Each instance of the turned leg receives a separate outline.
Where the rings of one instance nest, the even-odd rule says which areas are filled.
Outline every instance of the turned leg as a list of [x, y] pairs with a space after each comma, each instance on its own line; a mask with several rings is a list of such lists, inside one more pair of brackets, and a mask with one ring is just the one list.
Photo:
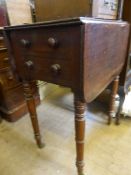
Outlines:
[[113, 116], [114, 114], [114, 109], [115, 105], [114, 107], [115, 103], [115, 98], [118, 91], [119, 81], [119, 76], [117, 76], [114, 80], [113, 82], [111, 95], [110, 104], [109, 111], [108, 124], [110, 124]]
[[42, 148], [44, 145], [41, 140], [40, 132], [39, 127], [37, 116], [35, 103], [32, 92], [30, 83], [26, 82], [27, 83], [23, 83], [24, 89], [24, 93], [27, 104], [28, 109], [29, 111], [32, 124], [33, 128], [36, 141], [37, 144], [39, 148]]
[[78, 175], [83, 175], [84, 161], [83, 163], [84, 155], [84, 144], [85, 128], [85, 106], [86, 106], [85, 102], [82, 102], [79, 98], [75, 97], [75, 102], [74, 100], [75, 108], [75, 124], [76, 140], [76, 154], [77, 152], [76, 164], [78, 172]]

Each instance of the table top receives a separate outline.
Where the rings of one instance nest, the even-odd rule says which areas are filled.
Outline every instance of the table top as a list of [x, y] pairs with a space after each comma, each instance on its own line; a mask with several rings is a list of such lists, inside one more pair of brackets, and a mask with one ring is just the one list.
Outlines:
[[87, 102], [91, 102], [95, 98], [107, 87], [120, 72], [124, 64], [127, 48], [128, 39], [129, 33], [129, 26], [126, 22], [110, 20], [101, 20], [83, 17], [78, 18], [68, 19], [65, 20], [49, 21], [41, 23], [17, 26], [5, 27], [5, 34], [7, 43], [13, 62], [13, 68], [17, 71], [20, 78], [25, 81], [37, 80], [37, 79], [60, 85], [68, 87], [72, 89], [74, 93], [77, 93], [83, 99]]
[[8, 30], [21, 29], [34, 28], [42, 26], [46, 27], [51, 26], [66, 25], [77, 24], [81, 25], [79, 24], [86, 24], [90, 23], [97, 24], [119, 24], [123, 25], [127, 23], [126, 22], [119, 20], [111, 20], [94, 18], [84, 17], [79, 17], [75, 18], [68, 18], [61, 20], [63, 19], [59, 20], [54, 20], [50, 21], [38, 22], [31, 24], [16, 25], [14, 26], [7, 26], [3, 29]]

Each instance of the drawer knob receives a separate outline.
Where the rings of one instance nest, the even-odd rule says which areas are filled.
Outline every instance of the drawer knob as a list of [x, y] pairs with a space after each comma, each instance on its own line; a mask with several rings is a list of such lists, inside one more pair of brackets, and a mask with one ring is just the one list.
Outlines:
[[52, 74], [56, 76], [57, 75], [59, 74], [61, 70], [61, 66], [59, 64], [55, 64], [51, 66], [51, 70]]
[[58, 40], [55, 38], [50, 37], [48, 40], [49, 47], [50, 46], [54, 48], [58, 46]]
[[2, 37], [0, 37], [0, 41], [3, 41], [5, 39]]
[[8, 56], [7, 58], [4, 58], [4, 62], [8, 62], [9, 60]]
[[8, 76], [8, 80], [13, 80], [13, 76]]
[[13, 80], [13, 75], [11, 71], [10, 70], [7, 74], [8, 80]]
[[31, 43], [30, 41], [23, 39], [20, 41], [22, 45], [23, 46], [27, 48], [30, 47]]
[[25, 64], [28, 69], [32, 69], [34, 65], [34, 63], [30, 60], [26, 62], [25, 63]]

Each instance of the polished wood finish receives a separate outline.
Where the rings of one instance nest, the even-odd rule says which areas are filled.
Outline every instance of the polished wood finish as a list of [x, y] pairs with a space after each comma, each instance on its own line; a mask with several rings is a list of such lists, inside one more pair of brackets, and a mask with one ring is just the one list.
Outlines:
[[[66, 23], [66, 21], [62, 22], [39, 24], [40, 25], [18, 26], [16, 31], [14, 26], [9, 28], [13, 31], [10, 33], [11, 44], [14, 50], [15, 61], [14, 66], [16, 63], [16, 70], [19, 74], [21, 79], [28, 79], [33, 80], [38, 78], [45, 81], [69, 87], [71, 87], [74, 91], [81, 92], [81, 96], [88, 102], [92, 101], [96, 96], [104, 90], [108, 83], [113, 81], [113, 78], [120, 73], [120, 71], [124, 63], [123, 59], [125, 55], [126, 48], [119, 44], [123, 41], [126, 45], [127, 40], [128, 32], [127, 33], [126, 23], [114, 22], [106, 22], [101, 25], [100, 21], [96, 19], [96, 23], [92, 24], [85, 24], [85, 28], [80, 21], [75, 20], [71, 23], [70, 21]], [[48, 44], [48, 40], [50, 36], [54, 36], [59, 41], [59, 47], [53, 48]], [[60, 73], [56, 76], [52, 73], [51, 69], [54, 64], [58, 64], [61, 70]], [[24, 39], [32, 43], [29, 48], [23, 47], [20, 41]], [[81, 81], [82, 86], [77, 85], [81, 75], [83, 79]], [[118, 36], [116, 33], [121, 33], [121, 37], [118, 38], [116, 42], [115, 38]], [[80, 62], [81, 53], [84, 56], [83, 62]], [[81, 43], [84, 43], [84, 47], [82, 49]], [[111, 59], [113, 57], [114, 63], [113, 65]], [[104, 73], [97, 74], [98, 72], [102, 72], [103, 69]], [[99, 79], [101, 79], [101, 83], [98, 84]], [[110, 28], [105, 26], [110, 25]], [[98, 39], [96, 43], [96, 38], [100, 38]], [[101, 64], [103, 65], [101, 71]], [[94, 34], [96, 31], [97, 30], [97, 34]], [[84, 35], [84, 38], [80, 36]], [[83, 72], [80, 71], [82, 68]], [[102, 39], [103, 35], [105, 37]], [[90, 92], [88, 94], [85, 92]], [[92, 79], [95, 78], [95, 81]], [[92, 68], [96, 67], [96, 69]], [[92, 48], [94, 51], [93, 53]]]
[[84, 162], [83, 163], [84, 157], [84, 145], [85, 129], [85, 115], [86, 107], [86, 103], [81, 101], [81, 100], [77, 95], [76, 93], [74, 100], [75, 112], [75, 126], [76, 138], [75, 136], [76, 140], [76, 154], [77, 152], [76, 164], [78, 171], [78, 175], [82, 175], [83, 174]]
[[[75, 19], [56, 21], [27, 25], [10, 27], [6, 27], [5, 32], [6, 40], [10, 55], [14, 58], [11, 61], [13, 69], [17, 72], [19, 77], [23, 82], [27, 82], [26, 87], [28, 91], [28, 94], [30, 94], [28, 86], [31, 81], [37, 79], [65, 86], [71, 88], [75, 95], [75, 117], [76, 139], [77, 161], [78, 174], [83, 175], [84, 157], [84, 142], [85, 120], [84, 118], [85, 104], [94, 100], [119, 74], [124, 64], [128, 42], [129, 30], [129, 26], [127, 23], [118, 21], [104, 21], [87, 18], [75, 18]], [[36, 112], [34, 109], [34, 103], [32, 99], [28, 105], [31, 115], [36, 116]], [[20, 42], [24, 40], [31, 44], [27, 47]], [[114, 87], [113, 94], [116, 92], [116, 84]], [[114, 102], [113, 95], [112, 105]], [[57, 45], [55, 44], [57, 40]]]
[[1, 45], [0, 52], [0, 58], [1, 56], [0, 61], [0, 69], [7, 67], [9, 67], [9, 60], [7, 50], [6, 48], [2, 48], [2, 47]]
[[77, 0], [77, 2], [74, 0], [69, 1], [61, 0], [43, 0], [45, 1], [39, 0], [35, 0], [35, 11], [36, 21], [44, 21], [60, 19], [69, 18], [77, 17], [82, 16], [91, 16], [92, 6], [91, 0]]
[[[23, 91], [23, 87], [21, 84], [17, 86], [13, 86], [9, 89], [5, 89], [4, 87], [6, 86], [2, 85], [0, 87], [0, 110], [2, 118], [3, 118], [10, 122], [14, 122], [18, 120], [28, 112], [28, 110], [24, 96]], [[35, 99], [35, 103], [36, 105], [40, 104], [40, 99], [38, 94], [38, 90], [36, 86], [36, 83], [33, 83], [32, 88]]]
[[27, 104], [30, 115], [31, 120], [34, 131], [35, 138], [38, 146], [40, 148], [42, 148], [44, 145], [41, 140], [40, 132], [38, 122], [36, 110], [35, 103], [35, 99], [34, 101], [32, 90], [29, 83], [25, 82], [23, 83], [24, 89], [25, 98], [27, 103]]
[[[11, 69], [10, 60], [9, 56], [7, 52], [7, 49], [5, 45], [3, 33], [3, 29], [1, 27], [0, 34], [0, 108], [1, 116], [7, 120], [11, 122], [15, 122], [16, 121], [26, 114], [28, 110], [26, 104], [23, 93], [23, 89], [22, 85], [19, 80], [19, 79], [16, 78], [16, 73], [14, 73]], [[35, 100], [37, 106], [40, 102], [38, 91], [37, 87], [35, 82], [31, 85], [32, 86], [35, 96]]]
[[[114, 109], [115, 105], [114, 107], [115, 103], [115, 99], [118, 91], [119, 81], [119, 76], [117, 76], [114, 80], [112, 86], [111, 97], [110, 102], [109, 115], [108, 120], [108, 124], [110, 124], [112, 119], [113, 116], [114, 118]], [[117, 121], [117, 118], [116, 119]]]

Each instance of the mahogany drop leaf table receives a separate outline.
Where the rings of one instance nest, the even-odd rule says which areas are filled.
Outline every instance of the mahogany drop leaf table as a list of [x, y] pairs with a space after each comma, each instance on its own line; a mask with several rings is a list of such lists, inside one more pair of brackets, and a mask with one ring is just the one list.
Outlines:
[[86, 103], [90, 103], [92, 101], [114, 80], [113, 86], [108, 123], [110, 123], [113, 110], [114, 100], [117, 90], [119, 79], [119, 75], [124, 64], [127, 48], [129, 32], [129, 26], [126, 22], [106, 20], [99, 20], [83, 17], [78, 18], [52, 21], [27, 25], [15, 26], [5, 28], [5, 36], [7, 45], [11, 59], [12, 69], [18, 74], [18, 78], [22, 80], [26, 99], [35, 135], [36, 141], [39, 147], [42, 147], [42, 142], [41, 140], [36, 110], [32, 92], [31, 93], [30, 82], [34, 80], [41, 80], [71, 88], [74, 94], [75, 116], [76, 149], [77, 156], [76, 161], [78, 175], [82, 175], [84, 166], [84, 145], [85, 123], [85, 119], [84, 115]]

